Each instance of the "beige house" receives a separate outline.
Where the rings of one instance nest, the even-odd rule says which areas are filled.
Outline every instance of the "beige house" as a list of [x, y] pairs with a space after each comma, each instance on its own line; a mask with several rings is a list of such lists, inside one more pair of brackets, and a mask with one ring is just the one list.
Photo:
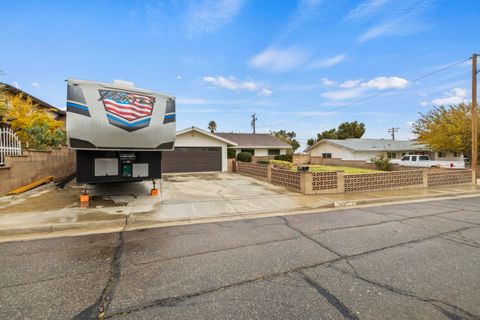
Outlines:
[[410, 140], [395, 140], [395, 141], [383, 139], [359, 139], [352, 138], [344, 140], [332, 139], [323, 139], [305, 150], [311, 157], [318, 157], [326, 159], [336, 159], [352, 161], [367, 161], [381, 153], [387, 153], [388, 157], [392, 159], [400, 158], [404, 155], [409, 154], [421, 154], [428, 155], [431, 160], [446, 160], [451, 161], [455, 160], [459, 161], [463, 161], [463, 154], [451, 152], [433, 152], [426, 145]]
[[215, 133], [215, 135], [237, 143], [235, 146], [230, 146], [229, 149], [235, 149], [237, 155], [239, 152], [249, 152], [256, 157], [273, 157], [277, 155], [285, 155], [289, 149], [290, 151], [292, 146], [270, 134], [260, 133], [252, 134], [254, 133]]

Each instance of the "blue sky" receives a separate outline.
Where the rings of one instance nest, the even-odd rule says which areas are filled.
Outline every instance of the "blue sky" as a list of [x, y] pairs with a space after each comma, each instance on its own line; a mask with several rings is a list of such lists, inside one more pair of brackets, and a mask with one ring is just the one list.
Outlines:
[[[182, 129], [193, 125], [206, 129], [209, 120], [216, 120], [219, 131], [250, 132], [250, 114], [256, 112], [258, 132], [281, 129], [294, 130], [302, 144], [317, 133], [337, 126], [340, 122], [357, 120], [366, 123], [366, 138], [388, 138], [387, 128], [400, 127], [398, 138], [415, 138], [409, 129], [409, 124], [437, 104], [450, 104], [469, 100], [471, 64], [467, 61], [415, 83], [413, 79], [468, 57], [480, 50], [480, 2], [476, 0], [447, 1], [421, 0], [309, 0], [289, 1], [267, 0], [127, 1], [16, 1], [2, 2], [0, 68], [4, 72], [0, 80], [16, 86], [58, 107], [65, 106], [66, 87], [64, 79], [75, 78], [109, 82], [115, 79], [132, 81], [137, 86], [171, 94], [177, 96], [177, 128]], [[353, 105], [358, 100], [382, 92], [386, 93]]]

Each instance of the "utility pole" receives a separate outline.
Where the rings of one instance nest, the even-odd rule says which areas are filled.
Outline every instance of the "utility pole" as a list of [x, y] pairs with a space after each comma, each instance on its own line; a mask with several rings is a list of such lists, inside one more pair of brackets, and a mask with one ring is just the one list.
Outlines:
[[256, 118], [256, 114], [255, 112], [252, 116], [251, 114], [252, 119], [251, 124], [251, 126], [253, 130], [253, 134], [257, 133], [256, 132], [256, 120], [259, 120]]
[[477, 110], [477, 82], [476, 84], [477, 76], [477, 57], [478, 55], [474, 53], [472, 56], [472, 107], [471, 111], [472, 117], [472, 147], [471, 145], [472, 152], [471, 157], [472, 181], [473, 184], [477, 184], [477, 178], [478, 144], [478, 140], [477, 142], [478, 134], [477, 123], [478, 119]]
[[392, 140], [395, 141], [395, 133], [398, 132], [399, 128], [398, 127], [394, 128], [396, 127], [391, 127], [393, 128], [388, 129], [388, 131], [391, 135], [392, 136]]

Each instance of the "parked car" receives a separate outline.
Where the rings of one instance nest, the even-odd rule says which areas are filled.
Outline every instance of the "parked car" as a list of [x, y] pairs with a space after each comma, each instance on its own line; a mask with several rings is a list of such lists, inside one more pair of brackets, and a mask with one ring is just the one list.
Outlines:
[[395, 165], [417, 167], [443, 168], [460, 169], [465, 169], [465, 161], [448, 161], [430, 160], [428, 155], [416, 155], [406, 155], [399, 159], [390, 160], [389, 162]]

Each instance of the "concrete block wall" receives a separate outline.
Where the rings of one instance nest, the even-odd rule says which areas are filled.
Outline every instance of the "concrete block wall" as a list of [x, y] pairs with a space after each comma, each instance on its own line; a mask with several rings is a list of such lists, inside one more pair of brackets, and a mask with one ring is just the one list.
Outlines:
[[290, 170], [275, 168], [271, 165], [251, 163], [246, 163], [238, 162], [237, 172], [243, 174], [266, 180], [273, 184], [280, 185], [292, 190], [305, 194], [341, 193], [348, 192], [377, 191], [383, 190], [402, 189], [423, 188], [431, 186], [438, 186], [471, 183], [472, 170], [420, 170], [412, 170], [358, 174], [346, 174], [342, 171], [326, 172], [295, 172]]
[[6, 156], [5, 166], [0, 167], [0, 195], [3, 195], [14, 189], [18, 188], [45, 177], [52, 176], [59, 178], [67, 176], [71, 174], [75, 171], [75, 152], [65, 147], [61, 147], [46, 151], [27, 150], [20, 156]]

